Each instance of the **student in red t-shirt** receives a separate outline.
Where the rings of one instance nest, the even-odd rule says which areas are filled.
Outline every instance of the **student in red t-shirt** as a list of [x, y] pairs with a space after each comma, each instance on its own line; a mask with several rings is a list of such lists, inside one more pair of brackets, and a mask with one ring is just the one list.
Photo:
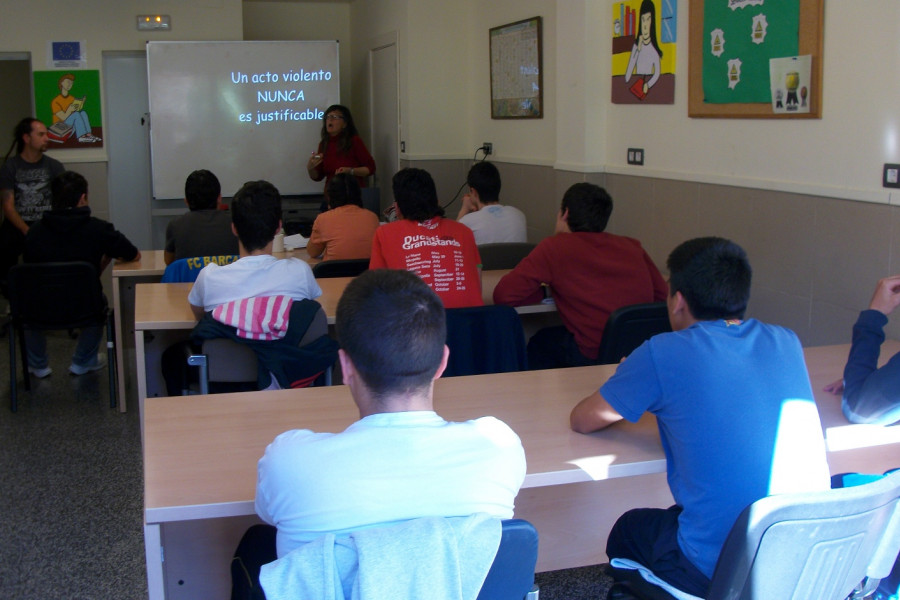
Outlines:
[[410, 270], [414, 272], [436, 292], [447, 308], [483, 305], [479, 269], [481, 261], [472, 231], [463, 224], [443, 217], [444, 211], [438, 203], [435, 185], [429, 173], [421, 169], [407, 168], [396, 173], [391, 181], [399, 220], [379, 227], [375, 233], [370, 261], [370, 269], [385, 268]]

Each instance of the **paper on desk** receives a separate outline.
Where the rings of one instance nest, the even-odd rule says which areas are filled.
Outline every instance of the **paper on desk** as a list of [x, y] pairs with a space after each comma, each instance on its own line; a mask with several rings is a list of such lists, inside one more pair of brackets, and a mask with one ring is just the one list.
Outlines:
[[301, 234], [293, 234], [295, 235], [285, 236], [284, 241], [285, 248], [291, 248], [295, 249], [300, 248], [305, 248], [308, 243], [308, 238], [303, 237]]

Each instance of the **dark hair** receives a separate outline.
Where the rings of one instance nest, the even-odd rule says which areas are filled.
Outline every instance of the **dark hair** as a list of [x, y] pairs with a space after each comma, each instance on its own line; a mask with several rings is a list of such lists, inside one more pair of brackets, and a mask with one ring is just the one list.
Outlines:
[[230, 206], [232, 220], [241, 243], [248, 252], [264, 248], [272, 241], [277, 231], [282, 218], [281, 197], [276, 187], [266, 180], [246, 182], [234, 196]]
[[593, 184], [583, 182], [572, 185], [565, 193], [561, 203], [561, 212], [568, 210], [567, 225], [572, 232], [603, 232], [607, 226], [613, 207], [613, 201], [605, 189]]
[[205, 169], [193, 171], [186, 179], [185, 188], [185, 198], [189, 206], [190, 210], [215, 209], [221, 192], [221, 186], [219, 181], [213, 173]]
[[499, 195], [501, 187], [501, 181], [499, 172], [495, 165], [489, 162], [482, 161], [475, 164], [470, 168], [467, 177], [467, 185], [477, 191], [480, 201], [485, 204], [494, 203], [499, 202]]
[[328, 183], [326, 187], [325, 193], [330, 209], [349, 204], [363, 207], [360, 188], [355, 177], [347, 173], [341, 173], [335, 175]]
[[17, 155], [22, 153], [25, 147], [24, 136], [31, 133], [34, 122], [39, 122], [38, 119], [31, 117], [26, 117], [19, 121], [14, 128], [13, 135], [13, 141], [8, 151], [4, 157], [4, 162], [11, 155], [14, 147]]
[[648, 13], [651, 15], [650, 30], [650, 39], [651, 43], [661, 58], [663, 53], [658, 44], [656, 33], [656, 11], [655, 6], [652, 0], [643, 0], [639, 10], [638, 21], [636, 25], [636, 34], [634, 43], [639, 45], [641, 36], [641, 30], [640, 17], [644, 14]]
[[86, 194], [88, 190], [88, 185], [86, 180], [81, 174], [71, 171], [65, 171], [52, 179], [50, 185], [52, 197], [51, 205], [53, 210], [62, 210], [76, 207], [82, 195]]
[[684, 298], [693, 317], [699, 320], [728, 319], [743, 319], [749, 299], [752, 273], [745, 251], [737, 244], [727, 239], [716, 237], [703, 237], [689, 240], [676, 247], [668, 257], [670, 295], [680, 292]]
[[337, 137], [338, 148], [343, 152], [349, 152], [352, 145], [352, 138], [358, 135], [352, 116], [348, 108], [342, 105], [335, 104], [328, 107], [325, 111], [322, 118], [322, 127], [320, 137], [319, 152], [325, 152], [328, 143], [331, 136], [327, 133], [327, 115], [332, 112], [336, 111], [342, 114], [345, 126]]
[[438, 203], [436, 188], [433, 179], [426, 170], [415, 168], [404, 168], [396, 173], [392, 179], [392, 190], [398, 208], [404, 219], [419, 221], [424, 221], [437, 216], [444, 216], [444, 211]]
[[338, 303], [336, 315], [336, 331], [340, 345], [352, 361], [366, 386], [377, 400], [389, 395], [404, 394], [417, 391], [429, 385], [442, 361], [446, 335], [445, 309], [438, 295], [414, 273], [404, 270], [375, 269], [365, 272], [353, 279], [346, 287]]

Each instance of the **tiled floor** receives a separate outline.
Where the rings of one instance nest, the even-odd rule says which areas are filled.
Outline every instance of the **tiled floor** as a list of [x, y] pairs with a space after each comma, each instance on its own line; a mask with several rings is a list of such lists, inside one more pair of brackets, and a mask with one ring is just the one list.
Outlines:
[[[19, 405], [17, 414], [9, 410], [9, 378], [0, 376], [0, 534], [0, 597], [7, 599], [147, 599], [142, 526], [142, 472], [138, 417], [136, 409], [123, 414], [109, 407], [107, 370], [78, 377], [67, 374], [74, 343], [64, 331], [47, 335], [52, 375], [42, 381], [32, 377], [32, 391], [26, 392], [22, 386], [21, 365], [18, 365]], [[8, 337], [0, 337], [0, 373], [9, 374]]]

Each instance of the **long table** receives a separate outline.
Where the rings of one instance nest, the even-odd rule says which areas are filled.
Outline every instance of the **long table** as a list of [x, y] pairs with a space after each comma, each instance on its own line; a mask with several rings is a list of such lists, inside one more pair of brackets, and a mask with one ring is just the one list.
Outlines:
[[[112, 288], [115, 323], [119, 410], [123, 412], [127, 409], [127, 365], [126, 354], [133, 350], [130, 345], [133, 339], [132, 333], [135, 326], [135, 287], [139, 284], [159, 282], [166, 268], [163, 250], [143, 250], [140, 260], [127, 262], [115, 261], [112, 268]], [[293, 251], [273, 254], [281, 258], [292, 256], [307, 261], [311, 266], [321, 260], [309, 257], [304, 248]]]
[[[136, 285], [134, 317], [134, 331], [139, 409], [143, 412], [143, 400], [149, 396], [167, 395], [162, 387], [161, 372], [159, 368], [160, 356], [163, 349], [178, 339], [183, 339], [186, 331], [192, 329], [197, 323], [187, 299], [192, 283], [171, 284], [144, 283]], [[323, 307], [329, 324], [333, 325], [339, 300], [345, 287], [353, 279], [348, 277], [317, 279], [323, 294], [316, 299]], [[493, 304], [493, 291], [499, 281], [510, 270], [492, 270], [482, 272], [482, 294], [486, 304]], [[552, 302], [516, 307], [518, 314], [530, 315], [555, 313], [556, 307]], [[152, 347], [145, 344], [150, 331], [154, 336]]]
[[[145, 421], [145, 541], [151, 598], [225, 597], [229, 585], [228, 568], [233, 550], [245, 528], [258, 520], [253, 513], [256, 463], [268, 443], [285, 429], [298, 428], [338, 432], [358, 418], [346, 385], [328, 388], [176, 398], [147, 398]], [[508, 423], [522, 439], [528, 464], [525, 482], [516, 500], [516, 516], [532, 521], [540, 532], [541, 540], [537, 571], [603, 563], [606, 537], [615, 519], [627, 509], [639, 506], [665, 507], [673, 502], [664, 478], [665, 462], [654, 418], [647, 414], [637, 423], [622, 422], [596, 434], [580, 435], [569, 430], [569, 412], [577, 401], [596, 390], [616, 369], [612, 365], [441, 379], [435, 385], [435, 409], [448, 420], [463, 420], [491, 414]], [[829, 463], [833, 473], [855, 470], [877, 472], [900, 464], [900, 427], [885, 428], [848, 424], [841, 414], [839, 398], [820, 389], [840, 375], [850, 345], [807, 348], [806, 355], [829, 452]], [[882, 354], [888, 357], [900, 349], [900, 342], [887, 342]]]

